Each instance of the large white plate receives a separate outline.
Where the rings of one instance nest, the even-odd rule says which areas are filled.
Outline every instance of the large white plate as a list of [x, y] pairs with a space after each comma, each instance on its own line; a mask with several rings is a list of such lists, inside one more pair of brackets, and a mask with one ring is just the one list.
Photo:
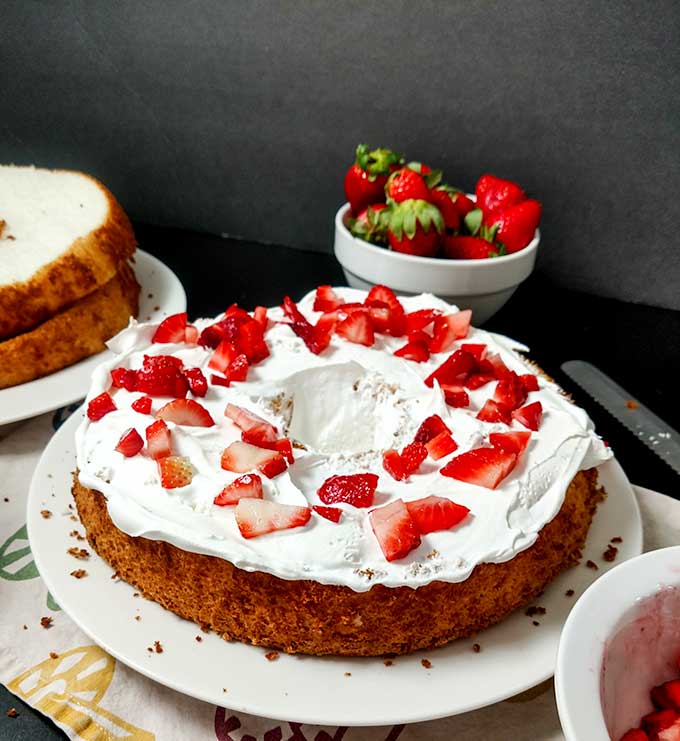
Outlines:
[[[277, 661], [267, 661], [264, 649], [225, 641], [213, 634], [202, 634], [197, 626], [136, 595], [133, 587], [111, 579], [112, 569], [94, 553], [86, 563], [66, 554], [68, 546], [80, 545], [67, 534], [73, 529], [70, 488], [74, 461], [74, 431], [83, 414], [80, 409], [60, 428], [46, 449], [34, 473], [28, 499], [28, 535], [38, 569], [57, 602], [92, 639], [119, 660], [164, 685], [209, 702], [256, 715], [322, 725], [378, 725], [422, 721], [468, 711], [505, 699], [545, 680], [553, 674], [560, 631], [573, 604], [590, 583], [614, 565], [602, 560], [602, 553], [613, 536], [623, 537], [616, 564], [642, 551], [641, 520], [634, 493], [618, 462], [611, 461], [601, 467], [601, 480], [609, 494], [599, 509], [588, 538], [583, 564], [560, 576], [536, 603], [548, 610], [536, 627], [521, 609], [501, 624], [479, 634], [475, 639], [461, 640], [443, 648], [396, 658], [392, 666], [385, 666], [382, 659], [293, 656], [282, 654]], [[89, 576], [78, 581], [69, 574], [73, 569], [85, 567]], [[146, 651], [157, 639], [164, 648], [162, 655]], [[44, 520], [39, 511], [46, 508], [60, 515]], [[598, 562], [599, 572], [584, 566], [586, 558]], [[429, 670], [420, 663], [425, 657], [433, 663]], [[479, 654], [471, 650], [475, 641], [483, 647]], [[564, 596], [567, 589], [575, 589], [574, 597]]]
[[[0, 426], [32, 417], [82, 399], [89, 388], [91, 374], [94, 368], [104, 360], [111, 351], [107, 350], [47, 376], [27, 383], [0, 390]], [[141, 287], [139, 321], [159, 320], [163, 317], [186, 310], [186, 296], [181, 283], [175, 274], [159, 260], [150, 254], [138, 249], [135, 254], [134, 272]]]

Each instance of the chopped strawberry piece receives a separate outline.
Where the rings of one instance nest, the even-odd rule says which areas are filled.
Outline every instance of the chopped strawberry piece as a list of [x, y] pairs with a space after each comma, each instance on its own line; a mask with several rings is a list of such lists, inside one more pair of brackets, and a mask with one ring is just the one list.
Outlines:
[[206, 395], [208, 387], [206, 378], [202, 372], [198, 367], [191, 368], [184, 371], [184, 375], [188, 382], [190, 390], [195, 396], [202, 397]]
[[619, 741], [649, 741], [649, 736], [645, 732], [640, 729], [631, 729], [623, 735]]
[[481, 387], [494, 380], [496, 380], [495, 376], [496, 375], [472, 372], [463, 382], [465, 387], [471, 390], [474, 390]]
[[321, 315], [314, 326], [319, 336], [329, 336], [334, 332], [339, 320], [339, 311], [333, 311], [331, 312], [327, 312]]
[[187, 313], [184, 312], [166, 317], [159, 325], [152, 336], [152, 342], [161, 343], [180, 343], [185, 342], [185, 335], [187, 324]]
[[678, 714], [673, 709], [665, 709], [650, 713], [642, 717], [640, 724], [642, 729], [648, 734], [655, 738], [655, 734], [658, 734], [665, 729], [673, 725], [678, 718]]
[[657, 741], [680, 741], [680, 717], [677, 717], [673, 724], [660, 731], [656, 737]]
[[135, 390], [137, 385], [137, 372], [133, 370], [129, 370], [124, 368], [116, 368], [111, 371], [112, 385], [116, 388], [123, 388], [131, 392]]
[[221, 463], [222, 468], [238, 473], [245, 473], [256, 469], [269, 478], [273, 478], [286, 470], [286, 462], [283, 456], [277, 451], [261, 448], [242, 441], [234, 441], [222, 452]]
[[147, 450], [148, 454], [152, 459], [157, 460], [172, 455], [171, 446], [171, 433], [164, 420], [159, 419], [146, 428], [145, 434], [147, 442]]
[[441, 383], [440, 388], [444, 394], [445, 402], [450, 406], [458, 408], [463, 408], [469, 406], [470, 401], [466, 390], [460, 386], [443, 383]]
[[262, 479], [256, 474], [246, 474], [237, 478], [223, 489], [221, 493], [216, 496], [214, 500], [215, 505], [220, 506], [235, 505], [242, 499], [246, 498], [263, 499], [263, 494]]
[[235, 343], [239, 351], [245, 355], [250, 365], [256, 364], [267, 358], [270, 354], [266, 343], [264, 339], [262, 325], [253, 319], [251, 319], [239, 327]]
[[353, 313], [357, 311], [366, 312], [367, 308], [363, 303], [357, 302], [351, 302], [349, 303], [344, 303], [339, 306], [338, 310], [346, 315]]
[[166, 421], [171, 421], [178, 425], [200, 427], [209, 427], [216, 424], [207, 409], [197, 402], [191, 399], [176, 399], [164, 405], [155, 415], [156, 419], [162, 419]]
[[354, 312], [348, 316], [336, 326], [336, 333], [351, 342], [368, 346], [372, 346], [375, 341], [373, 326], [369, 317], [365, 314], [361, 312]]
[[164, 355], [145, 356], [142, 369], [137, 371], [137, 383], [136, 390], [150, 396], [168, 396], [178, 398], [185, 397], [189, 387], [188, 382], [182, 372], [182, 361], [172, 356]]
[[436, 317], [433, 324], [433, 335], [429, 348], [431, 353], [437, 353], [447, 351], [453, 344], [456, 339], [461, 339], [467, 337], [469, 329], [472, 312], [468, 309], [449, 315]]
[[251, 538], [266, 534], [270, 532], [299, 527], [307, 524], [311, 516], [311, 508], [276, 503], [271, 501], [247, 498], [239, 500], [235, 512], [235, 518], [241, 534], [245, 538]]
[[135, 401], [131, 404], [132, 409], [142, 414], [150, 414], [151, 410], [152, 402], [151, 398], [147, 396], [142, 396]]
[[428, 453], [434, 460], [438, 460], [448, 455], [456, 450], [458, 446], [451, 435], [448, 431], [445, 431], [440, 433], [430, 440], [425, 445]]
[[416, 472], [427, 457], [428, 453], [424, 444], [420, 442], [413, 442], [405, 446], [401, 453], [401, 457], [405, 472], [407, 476]]
[[486, 344], [465, 343], [461, 345], [461, 349], [473, 355], [478, 363], [485, 359], [487, 348]]
[[240, 327], [254, 320], [250, 316], [249, 314], [235, 304], [234, 304], [225, 311], [224, 318], [203, 330], [199, 338], [200, 345], [216, 349], [223, 340], [236, 344]]
[[332, 311], [340, 306], [344, 301], [338, 296], [330, 285], [322, 285], [317, 287], [315, 297], [313, 308], [314, 311], [327, 312]]
[[476, 416], [476, 418], [484, 422], [491, 423], [500, 423], [511, 424], [511, 412], [503, 406], [499, 404], [491, 399], [488, 399]]
[[442, 312], [436, 309], [424, 309], [408, 313], [405, 317], [406, 321], [406, 331], [409, 333], [418, 330], [423, 330], [434, 321], [436, 317], [441, 316]]
[[117, 408], [111, 396], [106, 391], [90, 401], [87, 408], [87, 416], [92, 421], [97, 421], [104, 417], [107, 414], [117, 409]]
[[460, 349], [454, 352], [431, 374], [425, 380], [425, 384], [429, 387], [433, 387], [435, 379], [441, 384], [457, 385], [475, 366], [475, 358], [470, 354]]
[[326, 519], [336, 523], [340, 520], [342, 514], [342, 510], [338, 508], [315, 505], [312, 508], [315, 512]]
[[416, 528], [417, 532], [421, 535], [436, 531], [447, 530], [462, 521], [468, 515], [469, 511], [467, 507], [455, 503], [444, 497], [430, 496], [406, 503], [407, 509]]
[[375, 331], [393, 336], [403, 336], [406, 332], [406, 320], [403, 311], [394, 310], [384, 305], [372, 305], [368, 307], [368, 312]]
[[[407, 338], [409, 342], [419, 342], [425, 344], [425, 346], [429, 348], [429, 345], [431, 339], [431, 335], [427, 332], [423, 330], [412, 330], [407, 333]], [[429, 349], [428, 350], [428, 356], [429, 354]]]
[[438, 435], [443, 432], [449, 433], [451, 432], [440, 416], [435, 414], [428, 417], [422, 422], [414, 438], [415, 442], [427, 443]]
[[257, 433], [258, 438], [271, 442], [277, 441], [278, 433], [277, 428], [256, 414], [246, 409], [230, 403], [228, 403], [224, 411], [225, 416], [232, 420], [242, 431]]
[[491, 373], [499, 380], [506, 378], [513, 375], [512, 371], [509, 370], [498, 353], [488, 353], [484, 360], [479, 365], [478, 370], [483, 373]]
[[294, 333], [300, 337], [311, 352], [317, 355], [329, 346], [330, 340], [330, 334], [325, 327], [315, 327], [304, 317], [290, 297], [286, 296], [282, 306], [284, 313], [290, 320], [290, 326]]
[[211, 374], [210, 379], [210, 383], [213, 385], [228, 387], [230, 386], [230, 380], [221, 376], [218, 376], [214, 374]]
[[169, 456], [161, 458], [157, 461], [161, 482], [161, 486], [166, 489], [170, 489], [184, 487], [191, 483], [193, 476], [193, 470], [190, 462], [188, 458], [180, 456]]
[[542, 404], [539, 402], [534, 402], [512, 412], [512, 418], [531, 430], [537, 431], [541, 423], [543, 411]]
[[426, 342], [419, 340], [415, 340], [409, 342], [404, 346], [393, 353], [395, 356], [400, 357], [417, 362], [424, 362], [428, 360], [430, 356], [429, 350]]
[[387, 561], [394, 561], [404, 557], [420, 544], [420, 536], [405, 504], [400, 498], [388, 505], [371, 511], [369, 516], [370, 524]]
[[516, 374], [513, 373], [506, 378], [499, 380], [494, 393], [493, 400], [507, 409], [511, 411], [517, 409], [526, 401], [527, 393], [521, 380]]
[[234, 344], [224, 339], [216, 348], [208, 363], [208, 367], [228, 376], [229, 367], [239, 354]]
[[131, 457], [137, 455], [143, 447], [144, 443], [143, 440], [139, 434], [134, 428], [130, 428], [123, 433], [115, 449], [116, 451], [121, 453], [126, 457]]
[[386, 472], [393, 478], [398, 481], [404, 480], [407, 476], [405, 472], [403, 462], [401, 457], [397, 450], [393, 449], [389, 449], [383, 453], [383, 466]]
[[531, 440], [531, 433], [518, 431], [513, 431], [504, 433], [493, 433], [489, 435], [489, 441], [493, 447], [521, 456]]
[[520, 378], [525, 390], [527, 393], [539, 390], [538, 377], [531, 373], [520, 375]]
[[198, 344], [199, 334], [197, 328], [193, 325], [188, 324], [186, 328], [184, 341], [188, 344]]
[[385, 305], [393, 312], [403, 315], [405, 313], [402, 305], [392, 290], [386, 286], [382, 285], [375, 285], [370, 290], [364, 302], [365, 306]]
[[501, 482], [515, 467], [517, 460], [517, 454], [496, 448], [479, 448], [467, 452], [453, 458], [441, 469], [440, 474], [468, 483], [473, 484], [491, 489], [495, 489]]
[[340, 502], [345, 502], [356, 507], [368, 507], [372, 505], [378, 482], [378, 475], [365, 473], [363, 474], [337, 475], [329, 477], [318, 490], [317, 494], [324, 504], [334, 504]]
[[294, 463], [294, 457], [292, 444], [290, 440], [286, 438], [282, 438], [277, 440], [273, 442], [273, 449], [281, 453], [289, 464]]
[[214, 349], [217, 348], [224, 339], [224, 331], [218, 322], [205, 328], [199, 336], [198, 344], [202, 346]]
[[254, 320], [258, 322], [261, 327], [263, 332], [266, 331], [268, 323], [267, 312], [267, 308], [263, 306], [257, 306], [253, 312], [253, 316]]

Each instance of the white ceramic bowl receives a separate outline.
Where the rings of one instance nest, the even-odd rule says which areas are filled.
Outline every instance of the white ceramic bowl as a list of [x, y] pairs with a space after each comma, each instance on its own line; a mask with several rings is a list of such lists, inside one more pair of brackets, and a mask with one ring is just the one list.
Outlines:
[[400, 295], [432, 293], [462, 309], [472, 309], [474, 323], [478, 325], [486, 321], [505, 304], [517, 288], [532, 272], [540, 239], [539, 229], [527, 248], [510, 255], [484, 260], [453, 260], [407, 255], [377, 246], [352, 236], [346, 225], [350, 210], [349, 204], [345, 204], [336, 212], [334, 250], [350, 286], [366, 290], [377, 283], [387, 285]]
[[563, 628], [559, 645], [555, 676], [555, 689], [560, 719], [567, 741], [617, 741], [629, 728], [638, 726], [641, 716], [653, 710], [649, 695], [651, 687], [678, 676], [677, 660], [680, 649], [680, 545], [649, 552], [624, 562], [601, 577], [588, 588], [575, 605]]

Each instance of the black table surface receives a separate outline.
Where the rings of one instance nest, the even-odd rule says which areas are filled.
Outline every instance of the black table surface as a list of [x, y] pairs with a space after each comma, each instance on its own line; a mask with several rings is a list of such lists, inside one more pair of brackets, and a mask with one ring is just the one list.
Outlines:
[[[504, 308], [485, 325], [486, 329], [508, 335], [531, 347], [530, 356], [569, 393], [592, 417], [597, 430], [610, 445], [631, 481], [680, 499], [680, 476], [576, 386], [559, 368], [569, 358], [591, 361], [676, 429], [680, 429], [680, 312], [616, 301], [567, 290], [555, 285], [538, 270], [519, 288]], [[140, 247], [161, 259], [178, 275], [187, 292], [189, 318], [215, 315], [234, 302], [246, 308], [278, 304], [286, 293], [297, 299], [320, 284], [342, 285], [346, 283], [340, 266], [331, 254], [295, 250], [275, 245], [265, 245], [182, 230], [139, 224], [134, 224]], [[0, 711], [0, 739], [25, 740], [66, 738], [56, 727], [0, 687], [0, 709], [16, 707], [20, 715], [12, 720]]]

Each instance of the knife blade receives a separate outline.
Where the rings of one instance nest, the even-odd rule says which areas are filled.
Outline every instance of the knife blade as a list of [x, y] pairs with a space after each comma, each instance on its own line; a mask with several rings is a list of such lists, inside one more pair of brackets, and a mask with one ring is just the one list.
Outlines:
[[561, 365], [561, 369], [597, 402], [643, 442], [649, 448], [680, 474], [680, 434], [595, 366], [587, 362], [579, 360], [570, 360]]

